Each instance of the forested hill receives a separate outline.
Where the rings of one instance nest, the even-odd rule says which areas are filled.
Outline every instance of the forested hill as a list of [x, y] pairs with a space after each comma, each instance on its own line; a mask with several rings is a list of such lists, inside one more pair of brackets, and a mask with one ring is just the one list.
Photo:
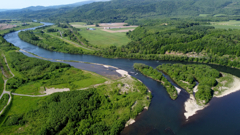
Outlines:
[[155, 18], [162, 17], [170, 17], [193, 16], [197, 16], [200, 14], [212, 14], [212, 15], [221, 13], [222, 14], [235, 14], [239, 12], [238, 9], [240, 8], [238, 0], [180, 0], [114, 0], [107, 2], [102, 2], [94, 3], [79, 7], [70, 12], [60, 14], [60, 15], [53, 16], [50, 20], [53, 21], [57, 20], [62, 21], [71, 21], [69, 22], [78, 21], [83, 21], [87, 22], [87, 21], [112, 22], [119, 22], [127, 20], [132, 21], [135, 19], [151, 17]]
[[192, 16], [196, 17], [200, 14], [208, 14], [211, 16], [218, 14], [234, 15], [238, 15], [240, 7], [240, 0], [113, 0], [105, 2], [96, 2], [75, 8], [71, 9], [68, 8], [52, 9], [30, 12], [23, 12], [17, 13], [11, 12], [5, 12], [0, 14], [0, 18], [13, 18], [36, 19], [44, 19], [45, 21], [58, 22], [71, 22], [75, 21], [94, 22], [120, 22], [128, 20], [132, 24], [137, 20], [144, 18], [149, 18], [172, 17]]

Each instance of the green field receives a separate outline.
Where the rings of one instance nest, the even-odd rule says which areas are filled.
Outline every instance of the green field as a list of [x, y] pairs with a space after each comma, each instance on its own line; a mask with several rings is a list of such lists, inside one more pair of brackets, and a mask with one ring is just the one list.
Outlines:
[[4, 94], [0, 100], [0, 110], [1, 112], [3, 108], [7, 105], [9, 98], [10, 98], [8, 94]]
[[226, 14], [215, 14], [214, 17], [227, 16]]
[[86, 25], [86, 23], [84, 22], [73, 22], [68, 24], [72, 25]]
[[122, 30], [129, 30], [137, 28], [135, 27], [129, 27], [127, 28], [121, 28], [111, 29], [109, 29], [113, 31]]
[[94, 51], [90, 48], [88, 48], [80, 44], [73, 41], [70, 41], [72, 40], [68, 37], [61, 37], [59, 34], [59, 32], [47, 32], [48, 29], [57, 29], [63, 33], [67, 28], [64, 28], [58, 27], [55, 25], [48, 27], [45, 29], [44, 30], [45, 34], [47, 34], [53, 37], [55, 37], [62, 41], [63, 41], [70, 44], [71, 45], [75, 47], [80, 48], [85, 52], [89, 52]]
[[[24, 97], [16, 96], [12, 96], [12, 101], [10, 109], [6, 114], [9, 116], [19, 114], [23, 114], [27, 112], [36, 108], [37, 107], [36, 104], [42, 99], [43, 99], [44, 101], [45, 97], [40, 97], [42, 98], [37, 97]], [[16, 126], [6, 127], [3, 128], [2, 126], [0, 129], [0, 134], [3, 135], [6, 133], [11, 133], [11, 131], [15, 130], [15, 131], [19, 129], [20, 126], [21, 128], [21, 125], [14, 125]], [[7, 116], [1, 116], [0, 119], [0, 125], [1, 125], [3, 121], [6, 117]]]
[[3, 75], [1, 71], [0, 72], [0, 96], [2, 93], [4, 88], [4, 84]]
[[240, 21], [232, 20], [224, 22], [211, 22], [211, 26], [214, 26], [215, 28], [226, 29], [240, 29]]
[[[116, 46], [120, 46], [125, 45], [129, 42], [132, 41], [126, 36], [126, 32], [116, 33], [112, 33], [100, 30], [104, 28], [102, 28], [93, 26], [94, 25], [83, 26], [87, 24], [86, 23], [80, 22], [76, 22], [72, 23], [69, 24], [73, 25], [80, 25], [78, 26], [73, 26], [82, 30], [79, 32], [82, 36], [88, 40], [90, 44], [99, 46], [100, 47], [106, 47], [114, 45]], [[121, 29], [109, 29], [113, 31], [119, 30], [132, 29], [134, 28], [123, 28]], [[94, 28], [97, 29], [93, 31], [87, 30], [86, 30], [87, 26], [89, 28]]]
[[199, 14], [200, 17], [206, 17], [210, 15], [211, 14]]
[[[61, 75], [59, 79], [62, 80], [66, 80], [65, 82], [66, 83], [57, 84], [53, 83], [55, 79], [51, 80], [53, 79], [47, 80], [49, 81], [43, 80], [33, 81], [23, 85], [12, 91], [15, 92], [13, 93], [32, 95], [39, 95], [46, 94], [42, 92], [44, 91], [43, 87], [52, 88], [70, 88], [70, 90], [74, 90], [84, 88], [89, 87], [95, 84], [100, 84], [105, 82], [106, 80], [105, 78], [97, 74], [86, 71], [84, 71], [74, 68], [70, 68], [69, 70], [65, 71], [65, 74]], [[87, 79], [80, 79], [79, 81], [78, 77], [83, 75]], [[70, 84], [67, 80], [73, 80]], [[13, 70], [12, 70], [15, 74], [17, 72]], [[18, 76], [21, 76], [19, 73]]]
[[44, 24], [32, 22], [27, 22], [27, 24], [31, 24], [26, 26], [21, 26], [9, 29], [1, 30], [0, 29], [0, 34], [3, 35], [7, 33], [9, 33], [9, 31], [13, 30], [17, 31], [18, 30], [30, 28], [40, 26]]
[[100, 47], [107, 47], [112, 45], [119, 46], [125, 45], [129, 42], [132, 41], [127, 37], [125, 32], [121, 33], [111, 33], [103, 31], [99, 28], [93, 27], [97, 29], [93, 31], [87, 30], [83, 28], [79, 32], [82, 36], [88, 40], [90, 44], [96, 45]]

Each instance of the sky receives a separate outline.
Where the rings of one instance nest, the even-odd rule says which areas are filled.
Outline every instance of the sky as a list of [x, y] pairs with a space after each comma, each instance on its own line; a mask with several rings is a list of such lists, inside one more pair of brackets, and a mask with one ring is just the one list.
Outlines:
[[[0, 4], [0, 9], [19, 9], [32, 6], [46, 6], [59, 5], [70, 4], [84, 1], [88, 1], [86, 0], [0, 0], [1, 1]], [[97, 1], [102, 1], [100, 0], [94, 0]]]

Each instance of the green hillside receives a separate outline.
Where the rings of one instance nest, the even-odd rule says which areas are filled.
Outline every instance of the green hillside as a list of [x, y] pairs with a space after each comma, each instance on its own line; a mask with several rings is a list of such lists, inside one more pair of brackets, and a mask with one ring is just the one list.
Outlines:
[[46, 21], [57, 22], [72, 22], [79, 21], [91, 23], [96, 22], [120, 22], [127, 21], [131, 23], [137, 23], [138, 20], [143, 18], [178, 17], [196, 17], [202, 14], [209, 14], [210, 17], [237, 17], [232, 15], [239, 15], [240, 3], [236, 0], [175, 0], [113, 0], [106, 2], [96, 2], [75, 8], [70, 8], [50, 9], [38, 11], [22, 10], [14, 12], [15, 11], [3, 12], [1, 13], [0, 18], [13, 18], [36, 19], [42, 19]]

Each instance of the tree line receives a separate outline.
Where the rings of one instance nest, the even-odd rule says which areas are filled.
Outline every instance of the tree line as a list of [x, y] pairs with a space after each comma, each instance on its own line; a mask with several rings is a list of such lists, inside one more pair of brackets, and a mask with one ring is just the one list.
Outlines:
[[140, 63], [134, 63], [134, 68], [139, 71], [146, 76], [151, 78], [162, 83], [171, 98], [171, 99], [175, 100], [178, 96], [178, 94], [175, 88], [163, 75], [163, 74], [155, 69], [154, 69], [150, 66]]
[[215, 87], [218, 83], [216, 79], [217, 79], [221, 76], [220, 72], [215, 69], [211, 68], [211, 67], [206, 65], [192, 64], [186, 64], [188, 65], [180, 64], [162, 64], [157, 67], [157, 69], [163, 71], [169, 75], [178, 85], [185, 89], [188, 93], [193, 94], [193, 89], [196, 85], [196, 81], [199, 82], [198, 86], [198, 90], [195, 95], [196, 101], [200, 104], [206, 104], [210, 101], [213, 96], [214, 92], [211, 87]]

